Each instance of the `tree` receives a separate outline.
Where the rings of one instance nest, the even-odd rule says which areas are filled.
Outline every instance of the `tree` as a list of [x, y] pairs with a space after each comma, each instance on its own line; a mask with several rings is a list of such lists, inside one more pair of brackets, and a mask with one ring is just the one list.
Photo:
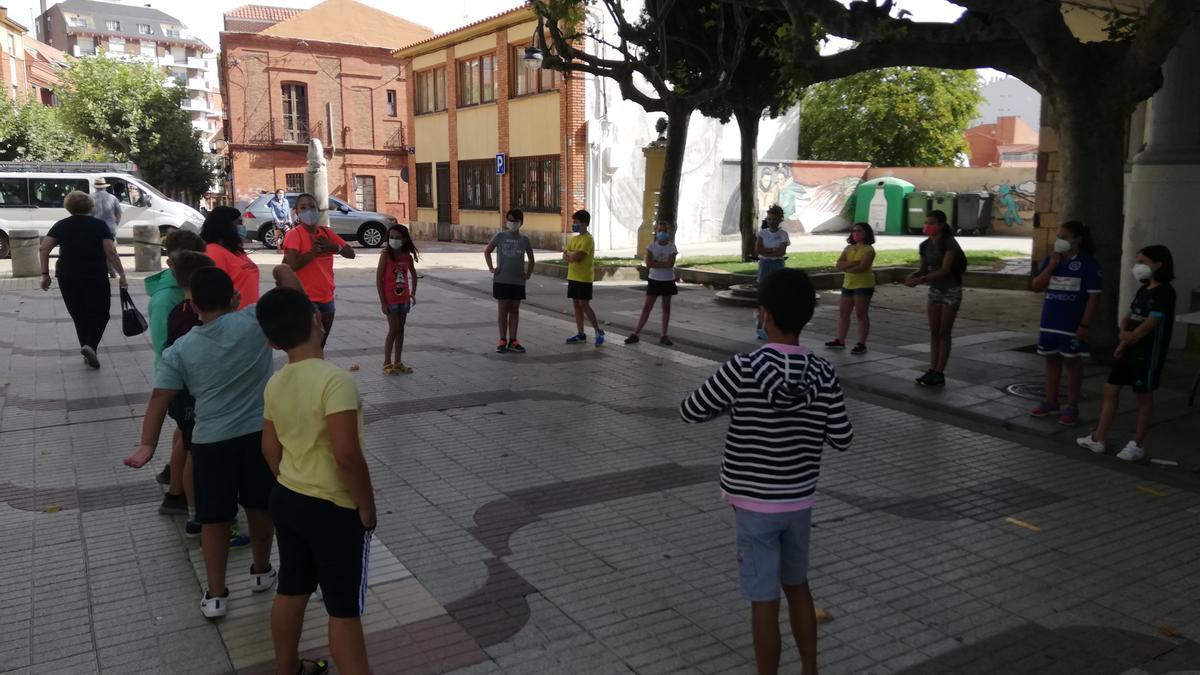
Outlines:
[[45, 106], [35, 99], [28, 99], [15, 106], [0, 105], [0, 161], [42, 161], [46, 162], [67, 161], [80, 161], [94, 158], [86, 143], [81, 136], [65, 125], [57, 108]]
[[[647, 0], [637, 22], [628, 21], [622, 0], [533, 0], [532, 5], [538, 16], [538, 37], [549, 37], [553, 49], [544, 54], [543, 67], [566, 72], [584, 72], [616, 81], [624, 98], [640, 105], [646, 112], [665, 112], [669, 124], [664, 168], [656, 217], [674, 223], [676, 218], [685, 147], [691, 113], [729, 88], [744, 51], [748, 21], [740, 4], [713, 0], [678, 3], [674, 0]], [[605, 58], [582, 49], [583, 38], [589, 38], [615, 52], [617, 58]], [[615, 28], [615, 36], [603, 32], [604, 20], [588, 18], [586, 8], [594, 3]], [[697, 25], [703, 27], [701, 31], [686, 30]]]
[[906, 67], [867, 71], [837, 80], [816, 84], [806, 90], [802, 103], [799, 159], [869, 162], [877, 166], [952, 166], [967, 147], [964, 134], [982, 101], [975, 72]]
[[122, 63], [103, 57], [89, 57], [75, 62], [62, 76], [62, 83], [58, 91], [64, 120], [84, 137], [119, 161], [131, 161], [138, 165], [144, 179], [164, 192], [195, 197], [210, 188], [214, 169], [201, 151], [199, 132], [192, 127], [189, 114], [179, 108], [186, 94], [183, 89], [168, 82], [160, 69], [155, 65]]

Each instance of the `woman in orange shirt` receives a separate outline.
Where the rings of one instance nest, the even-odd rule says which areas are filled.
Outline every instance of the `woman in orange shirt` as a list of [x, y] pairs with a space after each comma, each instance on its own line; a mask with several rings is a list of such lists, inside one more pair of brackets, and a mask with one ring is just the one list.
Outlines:
[[206, 254], [214, 261], [215, 265], [230, 277], [236, 291], [240, 295], [239, 309], [257, 303], [260, 295], [260, 279], [258, 267], [245, 252], [243, 248], [246, 232], [240, 212], [236, 209], [226, 206], [218, 206], [207, 215], [201, 230], [201, 237], [206, 243]]

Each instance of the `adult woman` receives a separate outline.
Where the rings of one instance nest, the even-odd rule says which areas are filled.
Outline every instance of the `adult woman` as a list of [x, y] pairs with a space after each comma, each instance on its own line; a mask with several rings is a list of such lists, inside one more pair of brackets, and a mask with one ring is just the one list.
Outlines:
[[201, 229], [201, 237], [206, 244], [206, 253], [231, 279], [235, 289], [240, 296], [239, 309], [257, 303], [260, 295], [260, 276], [258, 267], [245, 252], [243, 247], [246, 231], [240, 212], [236, 209], [226, 206], [217, 206], [207, 216]]
[[928, 238], [920, 244], [920, 268], [906, 279], [905, 284], [911, 288], [925, 282], [929, 285], [927, 310], [930, 334], [930, 369], [915, 381], [918, 385], [930, 387], [945, 386], [944, 371], [950, 355], [952, 330], [963, 296], [962, 275], [965, 270], [965, 255], [956, 240], [944, 212], [935, 209], [926, 216], [923, 232]]
[[42, 273], [41, 288], [47, 291], [51, 284], [49, 256], [52, 249], [60, 247], [56, 275], [64, 303], [74, 323], [80, 347], [80, 352], [89, 367], [99, 369], [97, 350], [109, 319], [111, 307], [111, 290], [108, 278], [109, 265], [116, 271], [121, 289], [128, 287], [124, 270], [116, 250], [113, 233], [105, 222], [90, 216], [95, 204], [87, 193], [73, 191], [65, 197], [64, 206], [71, 215], [55, 224], [42, 240], [40, 253]]
[[297, 226], [288, 231], [284, 239], [284, 263], [294, 270], [310, 300], [320, 315], [324, 329], [323, 346], [328, 337], [335, 318], [335, 287], [333, 269], [333, 255], [338, 254], [347, 259], [356, 258], [354, 249], [329, 228], [319, 226], [320, 215], [317, 202], [313, 195], [305, 193], [297, 197], [295, 204]]

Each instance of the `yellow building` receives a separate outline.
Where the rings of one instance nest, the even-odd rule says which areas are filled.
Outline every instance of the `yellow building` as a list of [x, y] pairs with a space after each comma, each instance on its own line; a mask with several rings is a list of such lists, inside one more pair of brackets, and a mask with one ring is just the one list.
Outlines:
[[[584, 206], [586, 135], [583, 78], [527, 65], [523, 58], [537, 28], [533, 10], [522, 7], [416, 43], [393, 52], [398, 59], [409, 61], [408, 104], [410, 202], [417, 205], [410, 223], [416, 238], [486, 242], [501, 228], [504, 211], [517, 207], [525, 212], [524, 232], [537, 248], [560, 248], [574, 211]], [[504, 173], [497, 173], [503, 155]]]

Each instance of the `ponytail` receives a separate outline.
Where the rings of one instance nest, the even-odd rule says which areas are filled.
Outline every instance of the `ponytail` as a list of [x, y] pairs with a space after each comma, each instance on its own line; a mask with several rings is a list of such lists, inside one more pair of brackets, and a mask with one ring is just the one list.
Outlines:
[[1091, 231], [1085, 224], [1080, 221], [1068, 221], [1061, 224], [1061, 227], [1071, 233], [1072, 236], [1080, 238], [1079, 250], [1090, 255], [1095, 255], [1095, 246]]

